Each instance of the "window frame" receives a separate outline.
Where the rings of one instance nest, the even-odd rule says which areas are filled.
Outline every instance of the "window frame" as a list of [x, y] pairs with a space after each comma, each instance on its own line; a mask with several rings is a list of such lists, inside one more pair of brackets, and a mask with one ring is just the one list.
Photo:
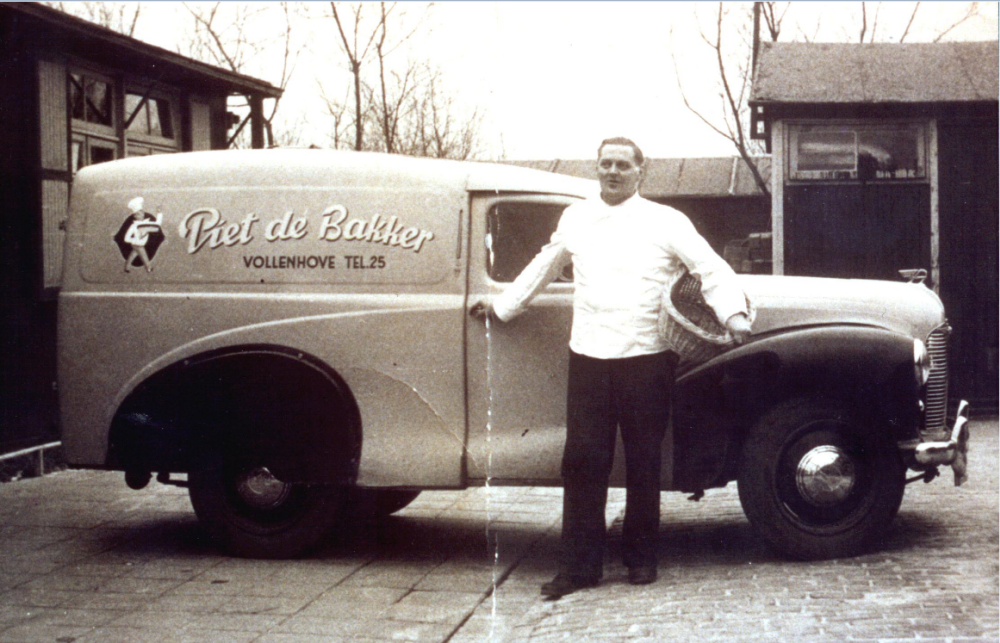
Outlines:
[[[116, 96], [118, 92], [116, 82], [111, 76], [95, 71], [89, 67], [73, 65], [68, 65], [66, 69], [66, 85], [67, 114], [72, 132], [80, 132], [93, 133], [117, 138], [117, 129], [118, 121]], [[75, 117], [73, 111], [72, 89], [74, 84], [73, 76], [80, 76], [86, 79], [97, 80], [107, 85], [110, 93], [109, 105], [110, 115], [110, 126]], [[83, 87], [85, 95], [86, 80]], [[86, 115], [86, 105], [83, 111]]]
[[[149, 88], [133, 82], [125, 84], [122, 100], [122, 106], [124, 117], [122, 129], [126, 150], [133, 142], [147, 148], [155, 147], [163, 151], [180, 151], [181, 128], [180, 113], [180, 101], [177, 96], [170, 92], [157, 89], [150, 91]], [[149, 121], [149, 112], [152, 102], [158, 100], [166, 101], [169, 106], [170, 115], [170, 125], [174, 137], [168, 137], [136, 131], [129, 128], [129, 120], [132, 114], [128, 113], [127, 96], [133, 95], [147, 98], [141, 108], [146, 110], [147, 128]]]
[[[482, 240], [482, 249], [484, 253], [483, 270], [489, 283], [501, 287], [509, 286], [513, 281], [497, 281], [493, 275], [493, 263], [491, 259], [490, 237], [491, 231], [491, 219], [496, 207], [502, 204], [519, 203], [526, 203], [554, 205], [563, 205], [563, 211], [572, 204], [580, 202], [584, 198], [568, 195], [546, 194], [511, 194], [488, 199], [484, 205], [484, 236]], [[575, 288], [574, 280], [561, 277], [549, 286]], [[542, 244], [541, 248], [548, 242], [547, 238]], [[572, 263], [566, 269], [572, 271]]]
[[[895, 120], [798, 120], [787, 123], [788, 143], [788, 150], [786, 155], [787, 183], [854, 183], [867, 182], [890, 183], [925, 183], [930, 180], [928, 155], [929, 147], [929, 123], [923, 120]], [[858, 163], [860, 142], [864, 133], [906, 132], [911, 131], [916, 133], [917, 172], [916, 176], [882, 176], [862, 177], [859, 172]], [[838, 133], [852, 132], [854, 136], [854, 165], [852, 169], [846, 170], [823, 169], [819, 170], [799, 170], [799, 136], [806, 131]]]
[[[95, 164], [91, 162], [91, 150], [96, 147], [103, 149], [110, 149], [113, 153], [112, 161], [120, 159], [119, 148], [117, 140], [107, 136], [101, 136], [84, 131], [74, 130], [71, 135], [70, 140], [70, 171], [73, 176], [83, 168]], [[79, 142], [81, 155], [86, 162], [82, 165], [79, 164], [79, 159], [74, 155], [73, 146]]]

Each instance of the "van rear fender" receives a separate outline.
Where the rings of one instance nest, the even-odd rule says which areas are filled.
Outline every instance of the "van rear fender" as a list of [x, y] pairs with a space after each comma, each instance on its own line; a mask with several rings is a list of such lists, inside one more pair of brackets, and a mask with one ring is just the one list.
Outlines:
[[674, 402], [675, 481], [678, 488], [701, 488], [725, 483], [734, 472], [743, 435], [764, 412], [783, 400], [806, 396], [841, 400], [869, 419], [871, 430], [891, 431], [894, 439], [910, 438], [918, 425], [918, 392], [913, 363], [913, 339], [905, 335], [877, 328], [856, 326], [827, 326], [783, 332], [760, 338], [744, 346], [736, 348], [680, 376], [675, 389]]
[[361, 423], [358, 407], [342, 378], [318, 359], [298, 351], [271, 345], [250, 345], [215, 350], [194, 356], [161, 370], [140, 384], [121, 404], [111, 425], [108, 467], [131, 471], [188, 471], [194, 455], [207, 448], [222, 448], [270, 469], [279, 479], [289, 482], [347, 484], [356, 479], [361, 448]]

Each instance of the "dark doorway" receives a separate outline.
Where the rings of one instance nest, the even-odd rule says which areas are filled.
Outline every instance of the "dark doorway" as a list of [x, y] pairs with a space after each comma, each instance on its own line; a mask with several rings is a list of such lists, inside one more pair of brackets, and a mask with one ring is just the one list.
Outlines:
[[870, 183], [785, 185], [784, 192], [785, 275], [900, 280], [899, 270], [914, 268], [930, 269], [930, 224], [929, 185], [922, 183], [892, 184]]
[[968, 121], [942, 122], [938, 126], [941, 295], [954, 331], [951, 343], [952, 398], [965, 397], [981, 408], [997, 409], [998, 377], [998, 236], [998, 130], [996, 121]]

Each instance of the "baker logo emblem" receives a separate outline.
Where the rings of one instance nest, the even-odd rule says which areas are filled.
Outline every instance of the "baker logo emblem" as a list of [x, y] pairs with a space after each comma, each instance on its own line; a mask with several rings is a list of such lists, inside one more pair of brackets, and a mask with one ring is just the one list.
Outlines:
[[142, 196], [132, 199], [128, 204], [129, 214], [114, 237], [114, 241], [119, 248], [125, 262], [124, 271], [129, 273], [133, 267], [144, 267], [147, 273], [153, 270], [152, 262], [160, 246], [165, 239], [162, 227], [163, 212], [154, 215], [144, 210], [144, 200]]

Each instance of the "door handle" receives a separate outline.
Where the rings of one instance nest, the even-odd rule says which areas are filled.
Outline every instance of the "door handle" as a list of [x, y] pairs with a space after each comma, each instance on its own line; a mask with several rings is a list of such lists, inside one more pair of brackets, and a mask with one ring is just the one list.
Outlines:
[[492, 308], [488, 301], [478, 301], [469, 308], [468, 314], [472, 317], [478, 319], [485, 320], [489, 317], [493, 316]]

